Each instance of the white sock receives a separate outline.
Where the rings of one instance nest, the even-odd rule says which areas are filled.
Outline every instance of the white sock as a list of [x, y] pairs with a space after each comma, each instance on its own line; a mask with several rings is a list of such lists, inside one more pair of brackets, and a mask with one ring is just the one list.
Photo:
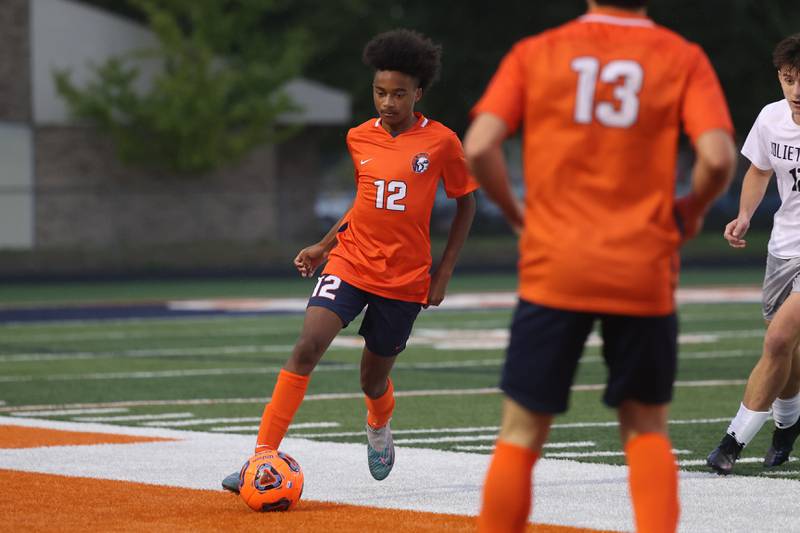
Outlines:
[[389, 429], [389, 422], [386, 425], [380, 428], [374, 429], [368, 424], [366, 425], [368, 442], [372, 448], [379, 452], [383, 451], [389, 444], [391, 441], [391, 433]]
[[800, 393], [791, 398], [787, 399], [776, 398], [772, 405], [773, 416], [776, 427], [783, 429], [793, 425], [800, 417]]
[[727, 429], [727, 433], [731, 435], [741, 444], [745, 446], [751, 441], [769, 417], [770, 411], [753, 411], [745, 407], [742, 402], [736, 415]]

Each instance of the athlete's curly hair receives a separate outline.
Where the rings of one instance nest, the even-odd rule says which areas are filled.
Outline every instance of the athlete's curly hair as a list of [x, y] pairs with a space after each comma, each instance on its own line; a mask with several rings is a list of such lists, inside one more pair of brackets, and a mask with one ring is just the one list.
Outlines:
[[791, 72], [796, 72], [800, 71], [800, 33], [789, 36], [782, 40], [775, 48], [773, 54], [773, 64], [778, 69], [788, 68]]
[[441, 65], [441, 46], [432, 42], [429, 38], [413, 30], [401, 29], [396, 29], [378, 35], [368, 42], [363, 51], [363, 62], [368, 66], [376, 70], [384, 70], [399, 71], [416, 79], [423, 91], [427, 90], [438, 77]]

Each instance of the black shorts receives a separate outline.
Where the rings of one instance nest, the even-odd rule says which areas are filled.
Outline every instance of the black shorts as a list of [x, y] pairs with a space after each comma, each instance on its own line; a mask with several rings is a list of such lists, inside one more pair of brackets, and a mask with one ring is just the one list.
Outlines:
[[342, 280], [337, 276], [322, 273], [307, 306], [325, 307], [338, 315], [345, 327], [367, 307], [362, 324], [358, 333], [364, 337], [367, 349], [379, 356], [395, 356], [404, 350], [415, 320], [421, 308], [421, 304], [382, 297], [356, 287]]
[[656, 405], [670, 402], [677, 366], [677, 318], [675, 314], [660, 316], [628, 316], [569, 311], [547, 307], [520, 300], [514, 313], [509, 346], [501, 380], [501, 388], [514, 401], [536, 412], [557, 414], [567, 411], [570, 388], [573, 382], [579, 359], [596, 320], [600, 321], [603, 340], [602, 354], [608, 368], [608, 378], [603, 400], [609, 407], [616, 407], [628, 399]]

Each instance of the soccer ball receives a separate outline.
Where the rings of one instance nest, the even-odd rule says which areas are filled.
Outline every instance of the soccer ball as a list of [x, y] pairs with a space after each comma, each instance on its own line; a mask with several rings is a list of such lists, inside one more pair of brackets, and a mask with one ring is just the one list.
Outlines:
[[269, 449], [258, 453], [249, 458], [241, 468], [239, 477], [240, 497], [253, 510], [263, 512], [291, 510], [298, 502], [302, 494], [304, 483], [304, 475], [298, 462], [287, 454], [276, 450]]

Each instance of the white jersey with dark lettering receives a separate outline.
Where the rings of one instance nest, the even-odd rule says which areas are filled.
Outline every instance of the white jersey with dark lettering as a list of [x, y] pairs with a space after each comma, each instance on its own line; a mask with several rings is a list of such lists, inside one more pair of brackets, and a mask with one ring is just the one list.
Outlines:
[[781, 204], [774, 216], [773, 226], [768, 246], [768, 250], [771, 255], [783, 259], [800, 258], [800, 125], [794, 123], [788, 102], [784, 99], [765, 106], [759, 114], [740, 152], [754, 165], [762, 170], [771, 170], [775, 173]]

